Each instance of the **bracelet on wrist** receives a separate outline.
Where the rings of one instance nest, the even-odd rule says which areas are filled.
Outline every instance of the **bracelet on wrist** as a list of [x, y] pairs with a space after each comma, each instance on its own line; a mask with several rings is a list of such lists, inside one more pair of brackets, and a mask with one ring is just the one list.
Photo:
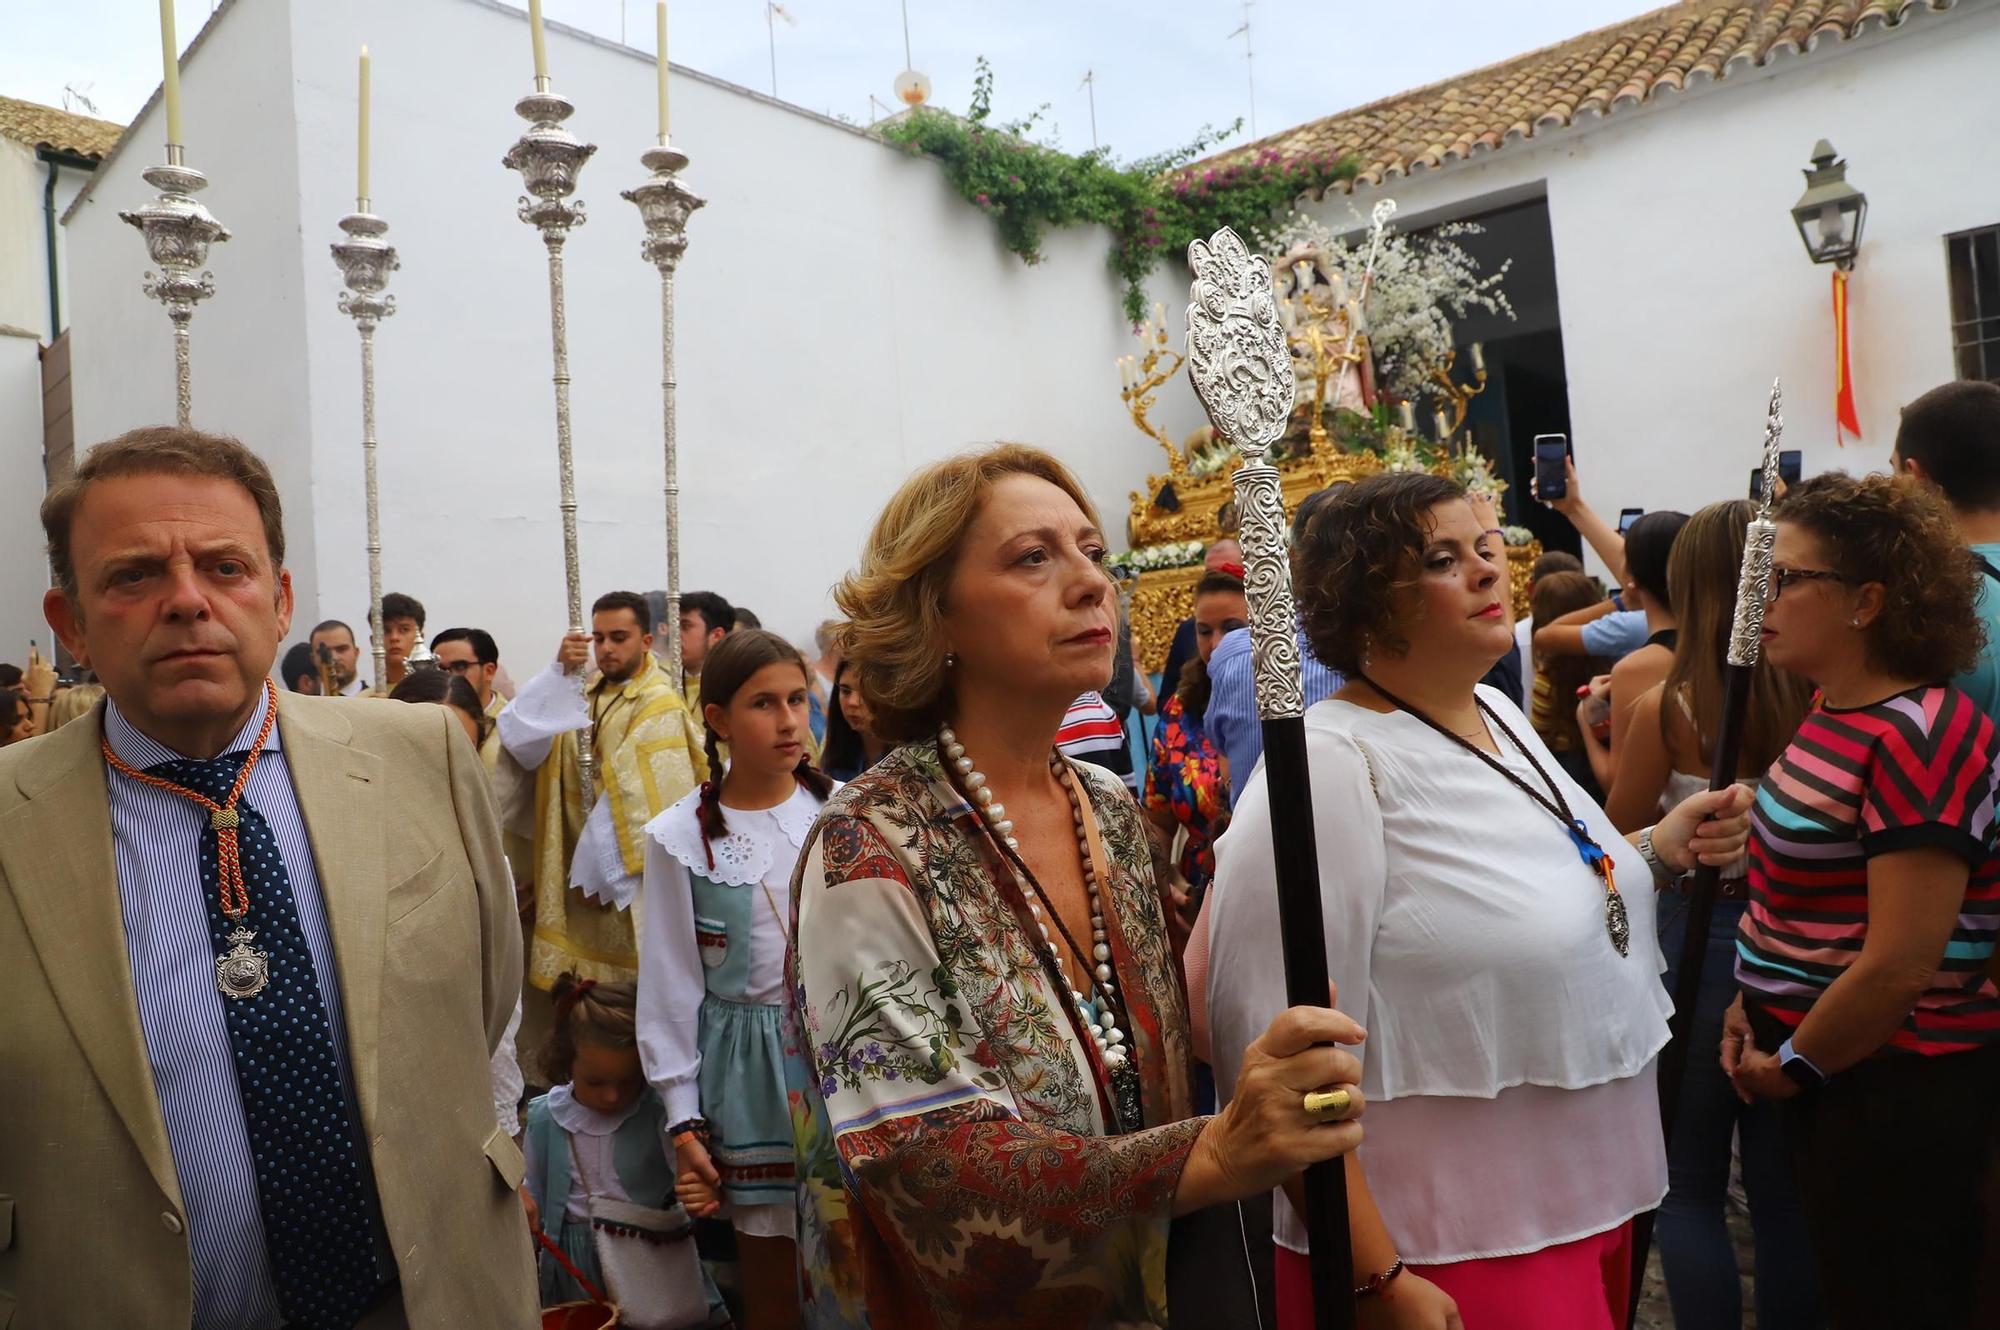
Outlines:
[[704, 1118], [695, 1117], [676, 1124], [668, 1130], [669, 1139], [678, 1145], [685, 1138], [691, 1137], [703, 1143], [707, 1141], [709, 1134], [709, 1125]]
[[1353, 1291], [1353, 1295], [1357, 1300], [1381, 1296], [1386, 1287], [1402, 1274], [1405, 1268], [1405, 1263], [1399, 1255], [1387, 1270], [1371, 1277]]

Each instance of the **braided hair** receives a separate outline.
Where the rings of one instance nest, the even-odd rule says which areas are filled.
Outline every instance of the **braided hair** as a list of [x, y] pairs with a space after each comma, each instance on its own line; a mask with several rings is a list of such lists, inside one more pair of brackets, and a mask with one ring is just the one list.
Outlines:
[[[705, 716], [710, 706], [726, 709], [734, 695], [761, 669], [772, 664], [796, 664], [804, 681], [810, 676], [804, 656], [786, 640], [766, 630], [742, 628], [730, 633], [710, 651], [702, 667], [700, 701], [704, 713], [705, 749], [711, 778], [702, 785], [696, 814], [706, 849], [712, 841], [724, 837], [728, 831], [720, 800], [723, 765], [720, 753], [721, 740]], [[796, 781], [823, 802], [833, 791], [833, 780], [813, 764], [809, 755], [802, 755], [793, 773]], [[713, 852], [709, 852], [709, 864], [713, 868]]]

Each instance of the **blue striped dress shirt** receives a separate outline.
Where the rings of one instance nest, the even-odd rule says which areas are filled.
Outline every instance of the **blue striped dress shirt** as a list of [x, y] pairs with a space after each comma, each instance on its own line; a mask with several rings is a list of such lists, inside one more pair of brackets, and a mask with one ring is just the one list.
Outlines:
[[[1214, 648], [1208, 666], [1212, 689], [1204, 720], [1209, 739], [1229, 764], [1230, 776], [1229, 798], [1233, 808], [1237, 792], [1247, 787], [1249, 777], [1262, 756], [1262, 731], [1256, 705], [1250, 629], [1231, 630]], [[1308, 708], [1344, 687], [1344, 675], [1317, 659], [1301, 628], [1297, 639], [1302, 667], [1303, 703]]]
[[[195, 1330], [264, 1330], [284, 1324], [266, 1250], [256, 1176], [206, 914], [206, 898], [218, 885], [200, 880], [199, 845], [207, 813], [192, 801], [110, 771], [108, 793], [124, 926], [139, 1014], [179, 1183], [191, 1249]], [[349, 1051], [330, 929], [304, 821], [275, 726], [241, 798], [266, 818], [281, 852], [333, 1032], [343, 1086], [357, 1124]], [[184, 757], [139, 732], [112, 703], [107, 703], [103, 731], [114, 753], [137, 770]], [[271, 703], [267, 696], [226, 751], [249, 751]]]

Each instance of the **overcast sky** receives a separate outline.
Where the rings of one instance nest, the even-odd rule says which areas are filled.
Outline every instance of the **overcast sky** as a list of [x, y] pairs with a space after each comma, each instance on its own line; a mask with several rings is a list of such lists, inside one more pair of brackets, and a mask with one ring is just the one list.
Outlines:
[[[1207, 124], [1222, 126], [1242, 116], [1249, 136], [1253, 97], [1246, 63], [1242, 0], [907, 0], [913, 64], [933, 79], [932, 103], [961, 112], [969, 101], [976, 57], [985, 55], [996, 70], [996, 115], [1009, 120], [1049, 105], [1043, 138], [1075, 151], [1092, 146], [1091, 108], [1081, 80], [1094, 70], [1096, 137], [1126, 159], [1185, 144]], [[1638, 0], [1256, 0], [1248, 8], [1254, 65], [1256, 128], [1262, 135], [1495, 62], [1658, 7]], [[871, 96], [892, 103], [894, 77], [906, 65], [899, 0], [782, 0], [794, 23], [767, 19], [764, 0], [671, 0], [674, 61], [769, 94], [774, 26], [778, 96], [801, 106], [867, 123]], [[83, 92], [104, 118], [124, 122], [160, 82], [155, 0], [2, 0], [8, 37], [0, 46], [0, 94], [62, 106], [66, 87]], [[651, 50], [653, 6], [646, 0], [545, 0], [546, 17], [617, 40], [623, 3], [630, 45]], [[178, 34], [185, 45], [209, 18], [212, 0], [176, 0]]]

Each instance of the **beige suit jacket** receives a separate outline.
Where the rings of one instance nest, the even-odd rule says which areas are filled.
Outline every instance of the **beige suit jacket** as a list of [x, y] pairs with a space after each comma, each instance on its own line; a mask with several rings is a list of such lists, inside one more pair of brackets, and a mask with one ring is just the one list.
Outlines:
[[[508, 1023], [521, 986], [520, 933], [494, 809], [478, 758], [457, 721], [441, 708], [280, 695], [282, 745], [316, 862], [333, 939], [359, 1105], [400, 1283], [401, 1317], [393, 1306], [368, 1323], [528, 1330], [538, 1324], [534, 1266], [520, 1200], [521, 1153], [494, 1123], [488, 1059]], [[192, 1278], [181, 1196], [134, 995], [111, 835], [100, 707], [50, 735], [0, 749], [0, 1328], [118, 1327], [122, 1330], [186, 1330], [192, 1318]]]

